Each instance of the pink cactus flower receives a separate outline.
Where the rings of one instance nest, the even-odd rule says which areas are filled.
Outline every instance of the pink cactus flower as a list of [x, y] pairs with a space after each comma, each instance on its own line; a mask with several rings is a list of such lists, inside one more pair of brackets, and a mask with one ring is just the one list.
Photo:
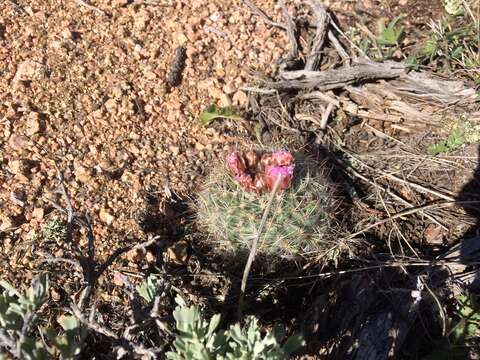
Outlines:
[[290, 186], [293, 178], [294, 166], [294, 157], [289, 151], [279, 151], [271, 153], [265, 153], [259, 159], [259, 155], [252, 150], [244, 154], [234, 151], [227, 156], [226, 166], [228, 170], [239, 184], [247, 190], [254, 190], [260, 192], [272, 190], [278, 177], [280, 177], [279, 190], [285, 190]]
[[291, 184], [293, 178], [294, 168], [296, 166], [292, 165], [282, 166], [277, 166], [267, 165], [265, 171], [265, 183], [268, 189], [273, 189], [275, 183], [278, 177], [279, 179], [280, 177], [278, 189], [283, 190], [287, 189]]
[[261, 162], [263, 166], [271, 165], [284, 166], [290, 165], [294, 163], [294, 158], [292, 154], [288, 151], [276, 151], [278, 152], [268, 153], [263, 155], [261, 159]]
[[244, 173], [246, 170], [246, 165], [244, 160], [238, 152], [234, 151], [228, 155], [227, 160], [227, 167], [230, 172], [235, 176]]

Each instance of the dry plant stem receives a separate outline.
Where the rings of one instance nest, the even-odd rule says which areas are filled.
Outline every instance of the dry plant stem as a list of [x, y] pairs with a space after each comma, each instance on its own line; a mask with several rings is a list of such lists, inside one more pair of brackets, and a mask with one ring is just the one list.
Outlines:
[[399, 77], [405, 73], [405, 68], [403, 64], [393, 62], [377, 63], [365, 60], [353, 64], [349, 67], [345, 66], [337, 69], [331, 69], [323, 71], [309, 71], [303, 70], [286, 72], [282, 73], [283, 80], [275, 82], [268, 82], [267, 85], [271, 88], [281, 90], [298, 89], [305, 89], [330, 90], [344, 87], [351, 84], [362, 81], [371, 81], [381, 79], [391, 79]]
[[[396, 222], [392, 220], [392, 224], [400, 236], [401, 240], [402, 238], [412, 253], [418, 258], [420, 258], [418, 254], [410, 244]], [[391, 217], [391, 214], [387, 207], [381, 194], [379, 194], [379, 198], [381, 202], [384, 209], [389, 217]], [[406, 273], [407, 273], [406, 269], [402, 268], [402, 270]]]
[[287, 27], [284, 25], [280, 23], [274, 21], [264, 12], [249, 0], [242, 0], [243, 3], [255, 14], [260, 17], [263, 21], [272, 26], [288, 31]]
[[340, 106], [340, 102], [335, 98], [329, 96], [325, 94], [320, 91], [314, 91], [304, 94], [298, 95], [297, 98], [302, 99], [319, 99], [327, 103], [331, 103], [336, 106]]
[[284, 0], [281, 0], [279, 4], [282, 9], [282, 13], [285, 20], [286, 28], [287, 35], [292, 48], [290, 52], [289, 59], [295, 59], [299, 53], [299, 49], [296, 35], [297, 33], [297, 29], [296, 25], [288, 11]]
[[339, 41], [331, 30], [329, 30], [327, 35], [328, 39], [342, 59], [345, 66], [349, 66], [350, 64], [350, 57]]
[[[73, 210], [72, 204], [64, 183], [64, 178], [62, 173], [56, 163], [55, 165], [61, 193], [65, 199], [66, 209], [52, 201], [50, 201], [55, 208], [67, 214], [67, 242], [71, 244], [72, 236], [72, 227], [74, 221], [87, 229], [88, 245], [88, 257], [80, 256], [80, 261], [68, 262], [76, 267], [80, 266], [82, 269], [82, 274], [86, 275], [86, 279], [87, 284], [81, 292], [77, 305], [80, 310], [83, 310], [95, 287], [97, 281], [107, 268], [122, 254], [129, 251], [141, 248], [145, 248], [157, 242], [159, 238], [158, 236], [152, 238], [140, 244], [128, 246], [118, 249], [105, 260], [102, 264], [97, 267], [95, 260], [95, 239], [92, 226], [88, 218], [85, 221], [78, 218]], [[49, 262], [66, 262], [62, 259], [49, 258], [44, 261]]]
[[341, 151], [345, 153], [345, 154], [359, 162], [364, 166], [369, 169], [377, 172], [393, 180], [410, 186], [422, 192], [431, 194], [436, 196], [444, 200], [452, 202], [456, 199], [452, 196], [446, 195], [438, 191], [431, 189], [419, 184], [400, 178], [394, 175], [384, 171], [380, 169], [373, 168], [373, 167], [365, 163], [346, 149], [338, 145], [337, 145]]
[[67, 230], [66, 239], [69, 244], [72, 242], [72, 236], [73, 228], [72, 230], [73, 223], [74, 213], [72, 204], [64, 183], [64, 177], [58, 166], [56, 162], [55, 163], [56, 173], [61, 193], [66, 203], [67, 219]]
[[[335, 30], [348, 42], [351, 47], [358, 51], [362, 58], [369, 60], [369, 57], [363, 52], [361, 48], [360, 48], [345, 34], [335, 22], [329, 14], [330, 19], [330, 23]], [[356, 58], [354, 54], [354, 58]]]
[[255, 257], [259, 241], [267, 220], [271, 207], [280, 183], [281, 179], [281, 175], [279, 175], [275, 182], [272, 190], [266, 207], [264, 212], [258, 229], [253, 240], [249, 255], [244, 269], [243, 276], [241, 281], [241, 285], [237, 315], [239, 320], [243, 319], [242, 318], [244, 303], [245, 292], [250, 269]]
[[325, 39], [328, 29], [329, 21], [330, 19], [326, 10], [324, 6], [317, 0], [309, 0], [305, 2], [311, 7], [311, 8], [315, 17], [316, 27], [315, 37], [314, 37], [310, 53], [307, 58], [305, 70], [310, 71], [315, 71], [319, 69], [321, 58], [321, 52], [324, 45]]
[[348, 236], [346, 240], [352, 239], [364, 233], [373, 228], [393, 220], [401, 217], [430, 209], [447, 207], [464, 204], [464, 205], [471, 204], [479, 204], [480, 201], [446, 201], [444, 202], [424, 205], [416, 207], [403, 210], [385, 219], [381, 220], [366, 227]]
[[83, 0], [75, 0], [75, 2], [77, 5], [86, 7], [87, 9], [95, 11], [105, 16], [106, 14], [104, 11], [90, 4], [89, 4]]
[[326, 110], [323, 112], [320, 125], [320, 128], [323, 132], [327, 127], [328, 120], [332, 111], [334, 107], [334, 104], [330, 102], [327, 106]]
[[71, 259], [65, 258], [60, 258], [46, 257], [48, 258], [41, 259], [38, 261], [40, 264], [45, 263], [65, 263], [71, 265], [80, 273], [82, 273], [83, 269], [80, 263], [80, 262]]
[[[393, 197], [395, 199], [399, 201], [404, 205], [411, 207], [414, 205], [412, 204], [383, 186], [371, 180], [360, 173], [352, 167], [345, 164], [342, 164], [347, 167], [349, 172], [353, 175], [359, 178]], [[423, 211], [423, 215], [441, 227], [445, 230], [449, 229], [433, 216]], [[364, 164], [363, 161], [357, 159], [360, 163]]]
[[111, 330], [99, 324], [91, 318], [87, 320], [77, 305], [73, 301], [70, 306], [73, 313], [81, 323], [90, 329], [96, 332], [112, 339], [118, 342], [125, 344], [127, 348], [131, 348], [136, 354], [140, 355], [144, 355], [151, 359], [157, 359], [157, 355], [155, 351], [151, 349], [148, 349], [141, 345], [136, 344], [124, 338], [120, 337]]
[[437, 296], [435, 294], [425, 282], [424, 284], [425, 288], [426, 288], [434, 300], [439, 310], [439, 313], [442, 320], [442, 336], [445, 337], [446, 333], [446, 316], [445, 311]]

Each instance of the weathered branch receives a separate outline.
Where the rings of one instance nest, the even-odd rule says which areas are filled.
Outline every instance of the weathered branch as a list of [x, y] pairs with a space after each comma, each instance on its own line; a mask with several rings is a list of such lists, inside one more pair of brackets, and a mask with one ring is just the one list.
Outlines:
[[308, 89], [329, 90], [338, 88], [342, 88], [348, 85], [360, 82], [370, 81], [382, 79], [393, 79], [405, 74], [405, 67], [403, 64], [392, 62], [379, 63], [363, 60], [362, 62], [358, 62], [349, 67], [344, 67], [322, 71], [311, 71], [303, 70], [286, 72], [282, 73], [283, 81], [266, 83], [268, 87], [279, 90], [302, 89]]
[[255, 5], [255, 4], [248, 0], [242, 0], [243, 3], [255, 14], [262, 18], [263, 21], [272, 26], [283, 29], [283, 30], [287, 30], [287, 27], [283, 24], [274, 21], [263, 11]]
[[326, 35], [328, 30], [329, 20], [330, 19], [326, 10], [324, 6], [320, 4], [318, 0], [310, 0], [305, 2], [311, 7], [315, 17], [316, 23], [316, 29], [315, 36], [313, 40], [311, 49], [306, 62], [305, 69], [307, 71], [313, 71], [318, 70], [320, 64], [321, 58], [321, 53], [325, 40]]
[[297, 29], [296, 25], [288, 11], [284, 0], [280, 0], [280, 5], [282, 9], [283, 16], [285, 20], [285, 25], [288, 38], [292, 48], [289, 56], [289, 60], [292, 60], [298, 57], [299, 52], [299, 48], [297, 40]]

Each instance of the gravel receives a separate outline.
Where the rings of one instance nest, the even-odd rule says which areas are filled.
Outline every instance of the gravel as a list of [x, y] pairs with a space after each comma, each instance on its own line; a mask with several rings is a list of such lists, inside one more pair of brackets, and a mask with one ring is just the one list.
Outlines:
[[[237, 1], [166, 1], [155, 4], [144, 1], [89, 1], [90, 6], [80, 6], [74, 1], [41, 0], [33, 1], [0, 2], [0, 144], [0, 255], [1, 268], [11, 276], [24, 277], [23, 269], [35, 268], [37, 240], [42, 225], [56, 214], [47, 199], [63, 202], [57, 190], [55, 161], [63, 172], [66, 184], [76, 210], [88, 214], [94, 221], [98, 253], [105, 257], [121, 245], [146, 239], [133, 215], [146, 206], [141, 193], [154, 188], [162, 198], [164, 189], [181, 194], [191, 194], [195, 192], [210, 164], [221, 162], [226, 150], [241, 143], [243, 139], [198, 125], [198, 115], [208, 104], [245, 106], [248, 96], [238, 88], [255, 79], [254, 74], [273, 73], [278, 58], [289, 50], [285, 34], [264, 24]], [[167, 80], [179, 46], [186, 50], [185, 67], [181, 69], [181, 80], [168, 87]], [[280, 10], [269, 0], [257, 4], [281, 21]], [[23, 193], [22, 199], [12, 200], [11, 193]]]

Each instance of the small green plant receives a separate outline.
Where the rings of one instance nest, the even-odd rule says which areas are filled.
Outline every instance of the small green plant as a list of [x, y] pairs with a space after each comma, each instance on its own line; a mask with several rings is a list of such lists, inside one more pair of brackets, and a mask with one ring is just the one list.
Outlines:
[[387, 25], [382, 19], [378, 23], [377, 33], [373, 34], [364, 24], [357, 24], [357, 27], [351, 27], [346, 34], [355, 45], [366, 55], [378, 61], [381, 61], [393, 58], [401, 48], [401, 44], [405, 36], [404, 27], [398, 25], [399, 21], [404, 16], [400, 15], [392, 19]]
[[161, 282], [156, 276], [152, 275], [150, 275], [146, 280], [136, 287], [136, 289], [139, 295], [148, 303], [152, 302], [158, 292], [159, 287], [161, 283]]
[[465, 8], [462, 1], [451, 0], [446, 2], [446, 9], [452, 16], [453, 12], [457, 17], [450, 17], [430, 23], [431, 34], [421, 50], [422, 62], [431, 64], [434, 60], [437, 66], [444, 67], [448, 70], [458, 70], [475, 80], [479, 79], [480, 56], [479, 55], [480, 33], [480, 24], [479, 20], [473, 17], [473, 14], [469, 8], [468, 12], [473, 21], [469, 21], [463, 16], [457, 16], [463, 14]]
[[429, 154], [433, 155], [437, 155], [450, 152], [455, 150], [459, 148], [464, 145], [466, 141], [465, 136], [465, 132], [461, 127], [456, 127], [447, 138], [446, 140], [430, 145], [428, 149]]
[[25, 296], [19, 293], [15, 288], [5, 281], [0, 281], [0, 285], [4, 290], [0, 295], [0, 349], [2, 347], [16, 357], [22, 359], [46, 359], [48, 354], [43, 343], [28, 336], [37, 319], [36, 312], [47, 299], [47, 291], [48, 281], [46, 276], [41, 276], [33, 281], [32, 285]]
[[248, 317], [243, 328], [238, 324], [232, 325], [227, 331], [218, 329], [221, 321], [220, 315], [214, 315], [209, 321], [205, 320], [198, 306], [187, 306], [183, 304], [176, 307], [173, 315], [176, 322], [177, 334], [173, 344], [173, 351], [166, 353], [167, 358], [173, 360], [254, 360], [277, 360], [288, 359], [290, 355], [305, 344], [301, 336], [291, 336], [282, 347], [281, 343], [285, 336], [285, 332], [281, 326], [275, 326], [272, 332], [262, 335], [257, 320], [253, 317]]
[[[284, 191], [280, 191], [275, 195], [267, 221], [259, 240], [257, 254], [267, 258], [270, 265], [274, 265], [277, 259], [290, 259], [305, 256], [314, 258], [327, 257], [331, 254], [337, 254], [332, 250], [339, 245], [332, 241], [330, 235], [335, 223], [335, 216], [334, 212], [336, 203], [332, 186], [322, 172], [321, 168], [316, 162], [298, 155], [295, 160], [295, 169], [290, 187]], [[208, 240], [212, 247], [218, 254], [237, 259], [247, 254], [258, 229], [270, 196], [269, 192], [246, 191], [227, 171], [223, 164], [213, 171], [197, 201], [197, 222], [210, 236]]]
[[480, 336], [480, 312], [476, 303], [473, 297], [465, 294], [461, 294], [456, 299], [456, 310], [455, 315], [460, 319], [457, 324], [453, 327], [452, 336], [456, 344], [470, 339], [477, 338]]
[[85, 328], [83, 327], [75, 316], [70, 315], [62, 317], [59, 321], [61, 327], [62, 327], [64, 335], [57, 335], [55, 330], [48, 328], [45, 332], [45, 334], [52, 343], [54, 347], [60, 354], [62, 359], [75, 359], [81, 352], [83, 343], [87, 333]]
[[234, 120], [243, 120], [243, 117], [238, 114], [233, 108], [229, 107], [224, 107], [222, 108], [212, 104], [207, 107], [201, 114], [199, 119], [201, 124], [205, 126], [209, 124], [216, 119], [221, 118], [229, 119]]
[[379, 30], [377, 38], [377, 42], [381, 45], [394, 46], [398, 46], [402, 39], [405, 34], [403, 27], [397, 27], [397, 22], [402, 18], [401, 14], [389, 22], [386, 27], [383, 21], [379, 22]]
[[448, 337], [438, 344], [438, 348], [422, 360], [457, 360], [461, 360], [469, 357], [466, 351], [465, 344], [470, 341], [474, 341], [480, 337], [480, 312], [477, 304], [472, 295], [460, 294], [455, 298], [455, 309], [452, 318], [448, 319], [451, 327]]
[[40, 330], [43, 336], [50, 340], [53, 346], [49, 347], [45, 342], [36, 339], [32, 334], [37, 322], [37, 312], [47, 300], [48, 286], [48, 280], [45, 275], [41, 275], [33, 281], [26, 295], [23, 295], [7, 282], [0, 280], [0, 285], [4, 290], [0, 295], [0, 351], [8, 351], [14, 358], [29, 360], [36, 360], [49, 359], [59, 353], [63, 359], [73, 359], [80, 353], [85, 333], [75, 317], [70, 316], [64, 317], [60, 323], [63, 329], [64, 335], [60, 336], [52, 329]]
[[44, 224], [41, 230], [41, 235], [43, 240], [47, 242], [51, 242], [59, 244], [65, 242], [67, 235], [67, 228], [65, 222], [56, 218], [53, 218]]
[[458, 16], [463, 15], [465, 11], [462, 0], [444, 0], [444, 7], [446, 12], [450, 15], [454, 16]]

